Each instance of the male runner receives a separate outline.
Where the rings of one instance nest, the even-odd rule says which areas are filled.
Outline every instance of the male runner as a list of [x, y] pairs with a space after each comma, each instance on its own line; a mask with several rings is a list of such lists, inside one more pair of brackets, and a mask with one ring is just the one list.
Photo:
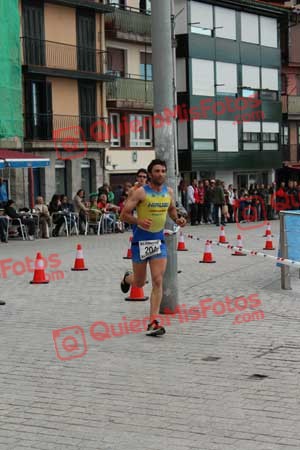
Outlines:
[[[137, 189], [128, 197], [121, 215], [121, 221], [135, 225], [133, 233], [132, 248], [132, 252], [133, 274], [127, 270], [121, 283], [121, 290], [125, 293], [129, 291], [131, 285], [138, 287], [144, 287], [146, 280], [146, 276], [147, 262], [149, 262], [152, 281], [152, 290], [150, 300], [150, 322], [147, 329], [146, 335], [151, 336], [156, 336], [165, 334], [165, 330], [156, 319], [159, 311], [163, 293], [163, 276], [165, 272], [167, 263], [167, 252], [164, 237], [164, 228], [167, 214], [174, 220], [177, 225], [185, 226], [186, 222], [185, 218], [178, 218], [177, 212], [173, 196], [173, 191], [164, 184], [166, 179], [166, 162], [155, 158], [148, 167], [149, 183]], [[137, 217], [132, 216], [132, 212], [136, 207]]]
[[129, 191], [129, 195], [133, 192], [139, 187], [144, 186], [147, 182], [148, 177], [147, 170], [142, 168], [138, 170], [136, 177], [136, 181], [132, 188]]

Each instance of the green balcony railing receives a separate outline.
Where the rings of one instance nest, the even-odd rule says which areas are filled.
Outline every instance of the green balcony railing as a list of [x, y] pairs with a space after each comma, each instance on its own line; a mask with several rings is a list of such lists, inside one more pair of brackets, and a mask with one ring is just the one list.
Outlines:
[[118, 31], [119, 32], [138, 35], [143, 36], [146, 38], [151, 38], [151, 15], [140, 12], [135, 11], [133, 8], [129, 9], [122, 9], [116, 8], [113, 13], [109, 13], [105, 15], [105, 24], [106, 32], [111, 33]]
[[106, 83], [107, 89], [107, 100], [111, 100], [128, 102], [132, 102], [141, 103], [149, 106], [153, 106], [153, 82], [138, 79], [126, 78], [120, 78], [114, 81]]

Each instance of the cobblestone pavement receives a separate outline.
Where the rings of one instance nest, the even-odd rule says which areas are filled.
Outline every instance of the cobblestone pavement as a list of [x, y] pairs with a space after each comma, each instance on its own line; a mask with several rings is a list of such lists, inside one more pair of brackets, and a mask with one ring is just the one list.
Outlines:
[[[141, 333], [115, 337], [101, 342], [91, 338], [90, 327], [96, 320], [113, 324], [143, 318], [148, 314], [149, 302], [125, 302], [119, 288], [120, 277], [130, 264], [121, 257], [126, 254], [129, 234], [121, 235], [114, 235], [61, 238], [31, 242], [11, 242], [0, 246], [0, 259], [12, 258], [14, 262], [34, 258], [38, 250], [46, 257], [58, 252], [65, 278], [45, 285], [30, 285], [31, 273], [16, 276], [10, 271], [5, 279], [1, 278], [1, 296], [8, 304], [0, 307], [1, 339], [0, 450], [43, 449], [153, 450], [300, 450], [299, 408], [300, 314], [300, 281], [296, 270], [292, 282], [293, 291], [280, 291], [280, 272], [273, 262], [255, 257], [233, 257], [227, 249], [213, 247], [216, 264], [199, 264], [205, 242], [185, 239], [189, 251], [178, 254], [180, 304], [199, 307], [199, 300], [209, 297], [216, 301], [257, 294], [261, 300], [265, 319], [233, 325], [235, 314], [214, 315], [210, 310], [205, 318], [184, 323], [172, 318], [165, 337], [150, 338]], [[57, 358], [51, 330], [75, 326], [80, 327], [86, 332], [87, 353], [80, 358], [64, 361]], [[245, 248], [262, 249], [266, 240], [262, 237], [265, 227], [243, 232]], [[71, 272], [77, 242], [82, 242], [88, 272]], [[197, 226], [185, 229], [204, 239], [218, 237], [218, 228], [213, 226]], [[73, 340], [65, 340], [66, 357], [83, 353], [83, 341], [71, 351], [75, 336], [80, 341], [80, 329], [73, 330]], [[230, 242], [236, 243], [237, 227], [229, 224], [225, 230]], [[274, 242], [278, 247], [279, 222], [272, 222]], [[57, 345], [60, 352], [62, 343], [58, 337]], [[22, 273], [22, 264], [14, 268]], [[150, 283], [145, 290], [149, 295]]]

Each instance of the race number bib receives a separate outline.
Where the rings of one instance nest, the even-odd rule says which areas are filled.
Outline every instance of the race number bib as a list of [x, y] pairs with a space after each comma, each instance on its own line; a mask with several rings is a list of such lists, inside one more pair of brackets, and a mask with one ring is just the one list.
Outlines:
[[157, 255], [161, 253], [161, 240], [150, 240], [148, 241], [140, 241], [139, 243], [140, 259], [143, 260], [152, 256]]

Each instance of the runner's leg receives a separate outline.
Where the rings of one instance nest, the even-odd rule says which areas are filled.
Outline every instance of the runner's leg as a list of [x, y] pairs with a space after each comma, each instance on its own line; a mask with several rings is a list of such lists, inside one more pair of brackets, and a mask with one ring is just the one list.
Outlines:
[[133, 268], [133, 274], [128, 275], [125, 279], [125, 282], [131, 285], [138, 287], [142, 287], [145, 285], [146, 281], [146, 274], [147, 262], [137, 263], [132, 262]]
[[163, 292], [163, 279], [167, 264], [167, 258], [152, 258], [149, 262], [151, 272], [152, 284], [152, 290], [150, 300], [150, 320], [154, 319], [159, 313], [160, 305], [162, 300]]

